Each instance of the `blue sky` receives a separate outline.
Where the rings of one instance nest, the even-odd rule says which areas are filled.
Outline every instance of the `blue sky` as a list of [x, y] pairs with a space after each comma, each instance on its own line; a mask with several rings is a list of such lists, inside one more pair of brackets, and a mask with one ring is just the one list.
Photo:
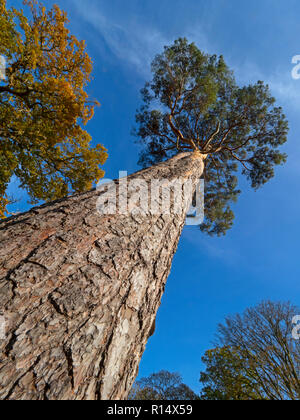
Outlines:
[[[88, 89], [90, 94], [102, 103], [88, 129], [96, 142], [101, 142], [109, 150], [109, 159], [105, 165], [106, 177], [117, 178], [119, 170], [136, 171], [139, 149], [130, 133], [134, 122], [135, 110], [140, 104], [139, 92], [150, 75], [150, 63], [155, 54], [161, 52], [163, 46], [172, 43], [176, 38], [185, 36], [208, 53], [223, 54], [226, 61], [234, 71], [239, 83], [244, 84], [261, 80], [268, 82], [274, 95], [283, 107], [290, 123], [289, 141], [284, 150], [290, 155], [287, 165], [277, 170], [276, 178], [255, 193], [242, 181], [243, 194], [235, 208], [236, 218], [234, 227], [225, 238], [208, 238], [195, 227], [186, 227], [181, 238], [158, 316], [156, 333], [149, 341], [140, 368], [140, 377], [162, 369], [180, 372], [187, 384], [199, 391], [199, 373], [202, 368], [201, 357], [211, 345], [217, 325], [228, 314], [243, 311], [247, 306], [255, 304], [264, 299], [289, 300], [296, 304], [300, 304], [299, 267], [299, 240], [300, 236], [299, 209], [300, 142], [298, 137], [300, 130], [300, 81], [291, 77], [292, 57], [300, 53], [299, 30], [300, 2], [295, 0], [253, 0], [249, 2], [237, 0], [93, 0], [57, 0], [58, 5], [69, 13], [71, 32], [87, 42], [87, 48], [94, 61], [94, 80]], [[16, 189], [15, 182], [10, 189], [22, 199], [14, 209], [26, 210], [26, 194]], [[21, 1], [8, 1], [8, 4], [20, 5]], [[47, 7], [55, 2], [43, 1]]]

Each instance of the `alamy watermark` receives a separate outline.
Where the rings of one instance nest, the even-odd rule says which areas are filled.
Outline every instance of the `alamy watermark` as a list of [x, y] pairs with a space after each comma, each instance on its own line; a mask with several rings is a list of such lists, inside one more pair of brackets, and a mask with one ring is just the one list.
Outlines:
[[6, 320], [4, 316], [2, 315], [0, 315], [0, 340], [4, 340], [6, 337]]
[[298, 340], [300, 340], [300, 315], [295, 315], [292, 320], [292, 325], [293, 323], [294, 327], [292, 331], [292, 335], [293, 339]]
[[4, 56], [0, 55], [0, 81], [6, 79], [6, 60]]
[[292, 70], [291, 74], [293, 79], [296, 80], [300, 79], [300, 55], [294, 55], [292, 59], [292, 64], [294, 64], [295, 65]]
[[181, 178], [171, 179], [153, 179], [149, 182], [142, 178], [135, 178], [131, 179], [127, 177], [127, 172], [123, 171], [119, 173], [119, 178], [116, 182], [108, 179], [101, 180], [97, 185], [97, 189], [100, 193], [97, 202], [97, 210], [100, 215], [131, 214], [148, 215], [173, 215], [187, 213], [186, 224], [190, 226], [203, 224], [204, 218], [204, 180], [199, 179], [194, 193], [195, 183], [190, 179]]

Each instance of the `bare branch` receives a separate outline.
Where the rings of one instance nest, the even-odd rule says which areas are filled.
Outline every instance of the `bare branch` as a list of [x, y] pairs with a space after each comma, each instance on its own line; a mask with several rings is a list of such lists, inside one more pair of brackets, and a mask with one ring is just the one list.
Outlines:
[[233, 157], [237, 160], [243, 165], [246, 170], [251, 171], [251, 169], [250, 169], [246, 166], [244, 162], [249, 162], [249, 160], [247, 159], [242, 159], [235, 155], [230, 148], [223, 148], [223, 150], [225, 150], [229, 151], [232, 156]]
[[220, 131], [220, 127], [221, 125], [219, 121], [217, 127], [217, 128], [214, 133], [210, 136], [206, 142], [204, 143], [203, 150], [206, 151], [206, 149], [217, 135], [218, 135]]
[[235, 128], [239, 124], [235, 124], [229, 128], [221, 140], [216, 148], [211, 151], [211, 153], [215, 153], [221, 151], [222, 149], [223, 144], [224, 144], [228, 137], [228, 136], [234, 127]]
[[173, 119], [172, 114], [170, 114], [168, 120], [170, 127], [175, 135], [180, 138], [182, 142], [189, 144], [194, 150], [198, 150], [198, 149], [193, 140], [194, 139], [186, 139], [181, 132], [174, 124], [172, 120]]

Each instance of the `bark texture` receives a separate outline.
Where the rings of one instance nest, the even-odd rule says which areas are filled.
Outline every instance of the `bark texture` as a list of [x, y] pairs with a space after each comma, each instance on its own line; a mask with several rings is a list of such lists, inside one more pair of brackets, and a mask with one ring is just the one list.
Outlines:
[[[96, 210], [96, 202], [100, 193], [94, 190], [33, 209], [27, 213], [0, 222], [0, 312], [6, 320], [6, 339], [0, 339], [0, 399], [17, 400], [27, 399], [42, 400], [71, 400], [126, 399], [138, 371], [138, 366], [149, 337], [153, 332], [153, 327], [171, 264], [185, 220], [188, 203], [184, 205], [180, 214], [172, 215], [142, 215], [131, 210], [129, 214], [100, 216]], [[180, 154], [169, 161], [136, 173], [128, 178], [140, 177], [148, 183], [152, 178], [169, 179], [180, 177], [191, 179], [195, 187], [203, 171], [203, 160], [200, 154]]]

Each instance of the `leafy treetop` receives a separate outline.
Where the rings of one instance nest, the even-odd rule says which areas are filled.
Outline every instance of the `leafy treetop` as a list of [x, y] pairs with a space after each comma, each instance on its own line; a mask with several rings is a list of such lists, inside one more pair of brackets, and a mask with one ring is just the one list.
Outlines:
[[0, 217], [4, 217], [8, 200], [6, 193], [7, 187], [13, 175], [19, 178], [22, 187], [26, 189], [34, 203], [38, 200], [52, 200], [63, 196], [72, 191], [78, 192], [91, 188], [93, 181], [98, 180], [104, 174], [100, 167], [105, 162], [107, 155], [104, 147], [99, 144], [95, 148], [90, 147], [91, 137], [82, 127], [92, 118], [97, 101], [89, 101], [85, 88], [91, 78], [92, 62], [85, 50], [85, 43], [76, 39], [66, 27], [68, 20], [65, 13], [55, 6], [49, 11], [35, 0], [25, 0], [24, 4], [29, 6], [30, 18], [26, 17], [23, 10], [7, 9], [6, 0], [0, 0], [0, 53], [6, 60], [7, 66], [5, 79], [0, 80]]
[[194, 43], [190, 43], [185, 39], [177, 39], [172, 46], [165, 47], [163, 53], [156, 56], [152, 64], [153, 80], [147, 83], [142, 91], [143, 104], [136, 114], [137, 125], [135, 132], [145, 146], [140, 161], [143, 166], [167, 159], [180, 152], [199, 151], [205, 159], [205, 167], [206, 195], [205, 199], [206, 221], [200, 228], [210, 234], [224, 235], [232, 225], [234, 217], [230, 204], [236, 200], [240, 192], [237, 188], [237, 174], [240, 166], [242, 172], [250, 181], [253, 188], [258, 188], [274, 176], [274, 166], [286, 162], [286, 156], [277, 149], [287, 141], [288, 124], [281, 108], [275, 106], [275, 99], [270, 95], [269, 87], [260, 81], [253, 85], [240, 87], [236, 84], [233, 74], [226, 65], [222, 56], [208, 55], [199, 50]]

